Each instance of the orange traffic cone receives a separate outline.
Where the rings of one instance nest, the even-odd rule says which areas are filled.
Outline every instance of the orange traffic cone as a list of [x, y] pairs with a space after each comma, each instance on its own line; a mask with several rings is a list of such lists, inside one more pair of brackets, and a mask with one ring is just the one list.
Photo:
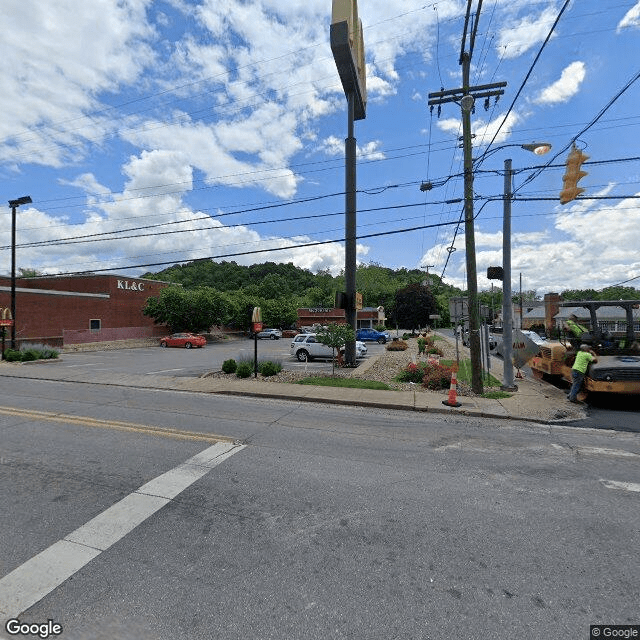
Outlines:
[[457, 374], [455, 370], [451, 373], [451, 381], [450, 388], [447, 400], [443, 401], [442, 400], [442, 404], [453, 407], [460, 407], [461, 403], [457, 402]]

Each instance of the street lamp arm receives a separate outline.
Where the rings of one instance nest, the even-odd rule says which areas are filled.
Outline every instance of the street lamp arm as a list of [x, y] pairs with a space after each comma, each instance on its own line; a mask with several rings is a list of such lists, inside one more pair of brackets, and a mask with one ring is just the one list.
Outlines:
[[545, 142], [535, 142], [533, 143], [525, 144], [509, 143], [498, 146], [487, 150], [480, 156], [472, 161], [475, 163], [480, 162], [497, 152], [506, 148], [515, 147], [520, 148], [538, 155], [545, 155], [552, 147], [551, 143]]
[[10, 201], [9, 204], [12, 214], [11, 239], [11, 311], [13, 322], [11, 329], [11, 348], [16, 349], [16, 211], [19, 206], [32, 203], [31, 196], [24, 196]]

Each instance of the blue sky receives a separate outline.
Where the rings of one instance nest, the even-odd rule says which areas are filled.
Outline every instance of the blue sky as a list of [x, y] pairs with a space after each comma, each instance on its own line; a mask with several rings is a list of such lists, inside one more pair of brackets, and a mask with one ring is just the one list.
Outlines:
[[[17, 266], [55, 273], [105, 270], [131, 275], [210, 255], [244, 264], [274, 260], [338, 273], [344, 264], [344, 141], [347, 126], [346, 103], [329, 44], [330, 0], [286, 2], [279, 0], [71, 0], [3, 0], [6, 29], [0, 45], [3, 88], [0, 98], [0, 174], [5, 200], [31, 195], [34, 204], [20, 207], [17, 218]], [[502, 263], [502, 169], [505, 158], [513, 159], [515, 199], [512, 208], [512, 283], [543, 293], [571, 288], [599, 288], [623, 282], [640, 288], [640, 144], [639, 83], [640, 2], [608, 0], [556, 1], [484, 0], [479, 18], [471, 70], [472, 85], [507, 81], [504, 95], [487, 109], [479, 102], [472, 117], [475, 158], [492, 146], [474, 177], [476, 250], [480, 289], [490, 288], [485, 268]], [[460, 51], [467, 1], [359, 0], [367, 61], [368, 117], [355, 124], [358, 152], [358, 260], [396, 268], [428, 268], [451, 284], [466, 287], [464, 229], [451, 224], [460, 218], [463, 191], [460, 107], [452, 102], [430, 113], [428, 93], [461, 87]], [[574, 141], [589, 156], [581, 199], [563, 206], [558, 202], [568, 145]], [[0, 273], [10, 273], [10, 208], [0, 206]], [[550, 141], [553, 151], [539, 158], [517, 147], [535, 141]], [[419, 191], [422, 181], [435, 185], [431, 191]]]

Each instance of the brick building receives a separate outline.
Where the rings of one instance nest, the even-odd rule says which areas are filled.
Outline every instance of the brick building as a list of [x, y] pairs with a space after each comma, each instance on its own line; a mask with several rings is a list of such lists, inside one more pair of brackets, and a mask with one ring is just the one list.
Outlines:
[[[16, 279], [16, 340], [19, 346], [22, 342], [41, 342], [57, 346], [81, 343], [164, 336], [167, 327], [154, 325], [153, 320], [142, 314], [147, 298], [156, 296], [170, 283], [116, 275], [81, 275], [60, 277], [48, 276]], [[11, 308], [11, 278], [0, 276], [0, 308]]]
[[[298, 311], [297, 328], [307, 327], [311, 327], [315, 325], [325, 325], [333, 323], [342, 324], [346, 324], [346, 318], [344, 309], [330, 308], [300, 308]], [[371, 328], [380, 324], [384, 324], [386, 320], [383, 307], [365, 307], [356, 311], [357, 328]]]

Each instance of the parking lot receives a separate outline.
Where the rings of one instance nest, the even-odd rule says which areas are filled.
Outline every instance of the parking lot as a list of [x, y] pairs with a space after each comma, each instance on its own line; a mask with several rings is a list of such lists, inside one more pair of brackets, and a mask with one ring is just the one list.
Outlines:
[[[254, 358], [254, 340], [246, 338], [225, 340], [217, 343], [210, 343], [203, 348], [193, 349], [152, 347], [104, 351], [69, 353], [62, 354], [58, 363], [50, 366], [81, 368], [87, 371], [87, 377], [93, 371], [158, 375], [183, 376], [199, 376], [212, 371], [219, 371], [224, 361], [230, 358], [238, 360]], [[258, 340], [258, 360], [271, 360], [280, 362], [285, 370], [307, 371], [311, 374], [330, 373], [332, 369], [331, 360], [314, 360], [307, 363], [299, 362], [290, 355], [291, 338], [283, 338], [279, 340]], [[367, 342], [368, 358], [383, 351], [385, 347], [374, 342]]]

